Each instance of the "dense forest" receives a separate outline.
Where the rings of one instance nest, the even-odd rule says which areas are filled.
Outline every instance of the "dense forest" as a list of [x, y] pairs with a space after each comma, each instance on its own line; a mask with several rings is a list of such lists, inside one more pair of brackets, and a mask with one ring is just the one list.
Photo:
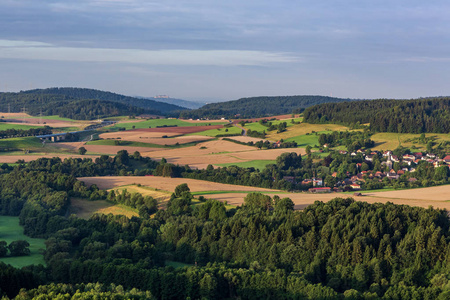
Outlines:
[[263, 117], [276, 115], [293, 113], [294, 111], [299, 112], [303, 109], [320, 103], [337, 102], [350, 101], [350, 99], [344, 99], [322, 96], [278, 96], [276, 97], [260, 97], [242, 98], [238, 100], [208, 104], [196, 110], [185, 111], [181, 113], [181, 117], [186, 118], [214, 118], [227, 117], [234, 118], [239, 117], [244, 118]]
[[[105, 117], [124, 115], [135, 115], [147, 112], [143, 109], [125, 104], [102, 100], [83, 100], [73, 99], [66, 96], [58, 95], [41, 94], [19, 93], [0, 93], [1, 111], [6, 112], [9, 110], [12, 112], [22, 112], [25, 107], [27, 113], [36, 116], [42, 112], [43, 116], [54, 115], [58, 115], [61, 117], [65, 117], [80, 120], [86, 120]], [[155, 113], [158, 111], [152, 111]]]
[[310, 123], [335, 123], [349, 125], [365, 124], [370, 123], [371, 130], [378, 132], [419, 133], [433, 132], [434, 133], [450, 133], [450, 98], [442, 97], [438, 98], [407, 100], [372, 100], [321, 104], [308, 108], [304, 112], [304, 121]]
[[186, 108], [173, 104], [145, 98], [139, 98], [127, 96], [110, 92], [93, 89], [81, 88], [62, 87], [60, 88], [55, 88], [39, 89], [26, 91], [23, 93], [41, 94], [61, 95], [76, 99], [102, 100], [121, 103], [127, 105], [133, 106], [145, 109], [147, 111], [158, 111], [164, 114], [178, 111], [187, 109]]
[[[137, 155], [126, 157], [123, 152], [115, 156], [95, 161], [79, 160], [41, 159], [32, 163], [11, 168], [2, 167], [0, 194], [1, 215], [18, 215], [27, 235], [47, 238], [44, 256], [47, 266], [34, 266], [17, 269], [0, 263], [0, 294], [17, 299], [50, 299], [58, 296], [62, 299], [105, 299], [109, 297], [117, 299], [234, 299], [449, 299], [450, 285], [447, 275], [450, 267], [450, 223], [446, 211], [389, 204], [370, 204], [349, 199], [335, 199], [327, 203], [317, 202], [302, 211], [294, 211], [292, 200], [253, 193], [246, 195], [243, 206], [227, 210], [223, 203], [213, 200], [202, 199], [202, 205], [192, 205], [192, 196], [186, 183], [176, 188], [165, 210], [159, 210], [151, 217], [146, 213], [130, 219], [123, 216], [95, 215], [88, 220], [65, 216], [72, 197], [81, 197], [93, 200], [113, 197], [110, 192], [100, 190], [94, 185], [89, 188], [70, 174], [72, 165], [78, 175], [96, 174], [105, 164], [106, 174], [141, 163], [148, 164], [146, 160]], [[171, 261], [186, 263], [186, 267], [175, 269], [166, 264]]]
[[139, 99], [101, 91], [85, 89], [69, 88], [35, 90], [16, 93], [0, 93], [0, 111], [22, 112], [25, 107], [26, 112], [32, 115], [38, 115], [42, 112], [43, 115], [57, 115], [68, 118], [86, 120], [105, 117], [124, 115], [136, 115], [144, 113], [151, 114], [170, 114], [183, 109], [183, 108], [173, 105], [149, 100]]

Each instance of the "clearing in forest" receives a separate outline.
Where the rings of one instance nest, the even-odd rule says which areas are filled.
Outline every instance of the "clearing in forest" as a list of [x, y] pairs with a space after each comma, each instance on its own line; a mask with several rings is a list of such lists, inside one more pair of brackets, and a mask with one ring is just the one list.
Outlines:
[[32, 238], [28, 237], [23, 234], [23, 227], [19, 225], [19, 217], [7, 216], [0, 216], [0, 241], [6, 241], [9, 245], [12, 241], [21, 240], [25, 240], [29, 242], [30, 246], [30, 255], [26, 256], [12, 257], [1, 257], [0, 261], [13, 266], [19, 268], [30, 265], [36, 265], [41, 264], [46, 265], [43, 256], [43, 252], [46, 248], [44, 239]]
[[130, 218], [134, 216], [138, 216], [137, 210], [127, 207], [128, 206], [114, 204], [104, 200], [97, 200], [93, 201], [86, 199], [75, 198], [71, 198], [71, 205], [69, 209], [69, 214], [73, 214], [80, 218], [88, 219], [96, 213], [106, 214], [110, 213], [114, 215], [124, 215]]

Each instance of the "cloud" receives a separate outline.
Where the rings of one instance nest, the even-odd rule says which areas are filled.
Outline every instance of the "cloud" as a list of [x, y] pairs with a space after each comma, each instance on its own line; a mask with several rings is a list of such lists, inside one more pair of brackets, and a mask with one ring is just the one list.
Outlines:
[[60, 47], [45, 43], [29, 41], [20, 41], [0, 40], [0, 58], [11, 59], [45, 60], [54, 61], [91, 62], [116, 62], [137, 64], [158, 65], [177, 65], [234, 66], [262, 66], [275, 63], [290, 63], [299, 61], [301, 59], [286, 53], [262, 51], [236, 50], [155, 50], [129, 49], [91, 48], [65, 47]]

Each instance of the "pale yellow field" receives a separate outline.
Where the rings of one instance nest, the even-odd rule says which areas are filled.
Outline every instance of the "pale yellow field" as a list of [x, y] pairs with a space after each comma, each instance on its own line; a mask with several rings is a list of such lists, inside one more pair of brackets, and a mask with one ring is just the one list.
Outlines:
[[129, 192], [132, 193], [139, 193], [143, 195], [144, 196], [149, 196], [157, 200], [160, 208], [164, 208], [169, 200], [172, 193], [172, 192], [160, 190], [156, 190], [145, 186], [140, 187], [136, 185], [128, 185], [124, 186], [121, 186], [113, 189], [120, 192], [125, 189]]
[[63, 160], [66, 158], [89, 158], [94, 159], [100, 156], [98, 155], [79, 155], [73, 154], [75, 155], [66, 154], [50, 153], [52, 154], [33, 155], [35, 154], [29, 155], [1, 155], [0, 158], [0, 162], [3, 163], [16, 163], [18, 159], [19, 160], [23, 160], [26, 162], [32, 161], [41, 158], [49, 158], [58, 157], [62, 159]]
[[302, 135], [304, 135], [313, 131], [317, 132], [322, 131], [344, 131], [349, 130], [347, 126], [332, 124], [316, 124], [303, 123], [289, 127], [288, 127], [286, 131], [278, 134], [275, 132], [269, 134], [267, 138], [275, 140], [285, 139]]
[[[164, 157], [168, 162], [181, 165], [188, 165], [197, 168], [205, 168], [210, 164], [236, 163], [254, 160], [274, 160], [283, 153], [288, 152], [295, 152], [299, 154], [304, 154], [304, 149], [297, 148], [281, 149], [260, 150], [254, 147], [246, 146], [223, 140], [214, 140], [194, 146], [184, 148], [144, 152], [141, 155], [150, 157], [156, 159], [160, 159]], [[207, 149], [202, 149], [203, 146]]]
[[[212, 137], [204, 136], [194, 136], [196, 135], [188, 136], [179, 136], [171, 138], [162, 138], [160, 133], [158, 137], [151, 137], [141, 134], [137, 134], [134, 132], [127, 136], [123, 135], [120, 140], [126, 141], [147, 143], [161, 145], [167, 145], [184, 144], [194, 142], [201, 142], [213, 139]], [[99, 136], [103, 139], [106, 134], [103, 134]], [[174, 135], [174, 133], [171, 134]]]
[[176, 186], [185, 183], [187, 183], [191, 191], [192, 192], [218, 190], [229, 191], [273, 191], [268, 189], [244, 186], [232, 185], [185, 178], [171, 178], [155, 176], [107, 176], [105, 177], [80, 177], [79, 180], [84, 182], [88, 185], [95, 184], [101, 189], [111, 189], [117, 187], [134, 184], [138, 184], [160, 190], [172, 192], [174, 191]]
[[256, 138], [247, 136], [232, 136], [227, 138], [241, 142], [247, 143], [253, 141], [254, 143], [262, 140], [263, 141], [267, 141], [267, 139]]
[[426, 208], [431, 207], [450, 210], [450, 185], [435, 187], [387, 192], [377, 192], [365, 194], [365, 196], [353, 196], [353, 194], [335, 193], [318, 194], [306, 193], [289, 193], [285, 191], [267, 189], [252, 187], [223, 184], [198, 180], [178, 178], [167, 178], [150, 176], [148, 177], [88, 177], [79, 179], [89, 184], [96, 184], [103, 189], [108, 189], [119, 186], [137, 183], [150, 187], [170, 191], [174, 191], [176, 186], [183, 183], [187, 183], [192, 192], [225, 191], [243, 191], [240, 193], [204, 194], [206, 198], [216, 199], [232, 205], [241, 205], [247, 192], [255, 191], [264, 193], [265, 192], [272, 197], [276, 194], [282, 197], [288, 197], [292, 199], [295, 205], [296, 209], [301, 209], [318, 201], [326, 202], [337, 197], [347, 198], [352, 197], [356, 200], [371, 203], [382, 203], [391, 202], [396, 204], [416, 206]]
[[[375, 143], [374, 150], [391, 150], [395, 149], [401, 145], [401, 146], [405, 147], [410, 148], [414, 146], [421, 150], [426, 150], [426, 144], [415, 144], [409, 140], [420, 137], [420, 134], [412, 134], [400, 133], [402, 134], [394, 133], [375, 133], [371, 138]], [[450, 141], [450, 134], [445, 134], [427, 133], [425, 137], [435, 137], [434, 143], [439, 143], [443, 141]]]

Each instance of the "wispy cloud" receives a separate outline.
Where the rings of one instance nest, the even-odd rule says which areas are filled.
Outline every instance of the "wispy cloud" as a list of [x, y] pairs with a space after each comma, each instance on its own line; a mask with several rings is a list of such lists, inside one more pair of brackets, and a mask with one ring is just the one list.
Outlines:
[[51, 44], [29, 41], [20, 41], [0, 40], [0, 58], [13, 59], [45, 60], [56, 61], [89, 62], [119, 62], [136, 64], [159, 65], [206, 65], [215, 66], [262, 66], [275, 63], [286, 63], [297, 62], [301, 58], [285, 53], [262, 51], [232, 50], [152, 50], [130, 49], [89, 48], [67, 47], [59, 47]]

